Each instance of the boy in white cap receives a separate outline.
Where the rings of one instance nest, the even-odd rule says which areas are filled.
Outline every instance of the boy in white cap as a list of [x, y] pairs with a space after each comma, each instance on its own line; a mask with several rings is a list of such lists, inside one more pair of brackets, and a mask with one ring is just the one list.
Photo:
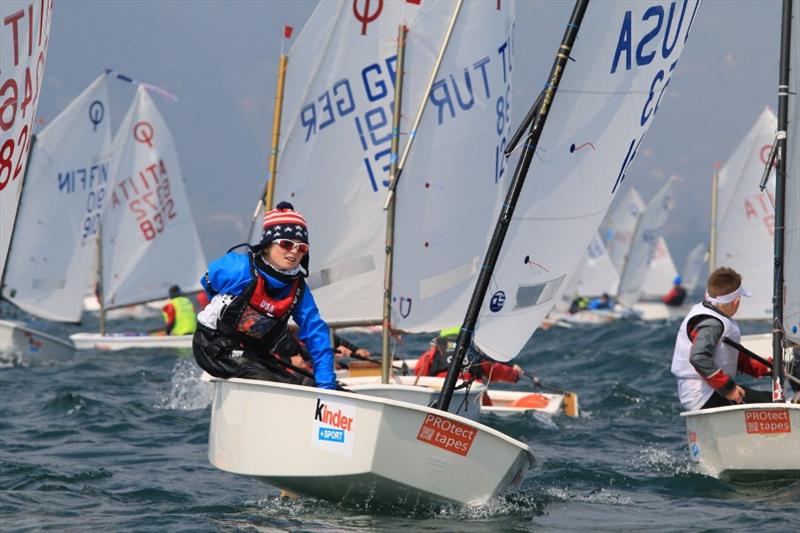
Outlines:
[[742, 339], [739, 326], [732, 318], [738, 310], [741, 297], [749, 297], [750, 293], [743, 287], [741, 275], [731, 268], [721, 266], [709, 275], [704, 302], [695, 304], [682, 323], [677, 336], [671, 368], [678, 381], [678, 395], [683, 408], [688, 411], [744, 403], [754, 403], [771, 402], [771, 392], [754, 390], [737, 384], [734, 380], [738, 370], [758, 378], [771, 372], [770, 368], [756, 361], [723, 342], [725, 337], [737, 343]]
[[294, 370], [286, 368], [273, 353], [275, 346], [286, 334], [290, 316], [299, 326], [298, 338], [304, 342], [311, 357], [315, 384], [320, 388], [335, 389], [334, 359], [328, 326], [322, 319], [305, 279], [308, 274], [309, 239], [306, 221], [288, 202], [282, 202], [264, 216], [262, 240], [245, 254], [230, 252], [210, 264], [201, 282], [212, 301], [198, 315], [198, 324], [193, 341], [193, 350], [196, 361], [209, 374], [223, 378], [235, 377], [307, 384]]

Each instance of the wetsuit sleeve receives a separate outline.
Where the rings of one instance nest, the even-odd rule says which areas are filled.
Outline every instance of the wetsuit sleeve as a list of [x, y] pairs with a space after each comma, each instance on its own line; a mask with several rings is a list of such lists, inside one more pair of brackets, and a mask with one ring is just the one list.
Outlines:
[[690, 330], [689, 335], [692, 342], [689, 361], [698, 374], [713, 388], [724, 396], [736, 386], [734, 380], [715, 365], [713, 359], [716, 345], [721, 341], [724, 329], [722, 324], [717, 319], [709, 317], [701, 321]]
[[247, 255], [239, 254], [234, 252], [230, 252], [209, 264], [207, 274], [201, 279], [201, 283], [206, 291], [210, 294], [222, 293], [226, 294], [239, 295], [248, 285], [252, 279], [252, 273], [250, 267], [250, 261]]
[[[759, 378], [771, 373], [771, 368], [751, 358], [740, 350], [737, 363], [737, 370], [754, 377]], [[771, 363], [772, 359], [770, 356], [769, 360]]]
[[436, 347], [432, 345], [429, 349], [420, 356], [414, 368], [414, 374], [417, 376], [426, 376], [430, 375], [433, 357], [435, 356]]
[[335, 389], [334, 357], [331, 345], [329, 328], [321, 318], [320, 314], [309, 288], [306, 287], [302, 298], [296, 307], [292, 315], [294, 320], [299, 326], [298, 338], [304, 343], [312, 359], [314, 375], [317, 386], [324, 389]]
[[[498, 381], [516, 383], [520, 377], [511, 365], [503, 363], [496, 362], [490, 364], [491, 379], [494, 383]], [[486, 372], [486, 373], [487, 380], [490, 372]]]

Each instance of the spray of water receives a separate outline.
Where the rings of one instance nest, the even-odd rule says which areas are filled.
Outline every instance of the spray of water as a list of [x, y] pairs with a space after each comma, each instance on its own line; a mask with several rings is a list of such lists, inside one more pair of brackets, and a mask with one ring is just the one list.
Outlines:
[[203, 372], [192, 360], [184, 359], [178, 359], [173, 368], [170, 388], [157, 406], [164, 409], [187, 410], [203, 409], [210, 404], [212, 389], [210, 383], [201, 379]]

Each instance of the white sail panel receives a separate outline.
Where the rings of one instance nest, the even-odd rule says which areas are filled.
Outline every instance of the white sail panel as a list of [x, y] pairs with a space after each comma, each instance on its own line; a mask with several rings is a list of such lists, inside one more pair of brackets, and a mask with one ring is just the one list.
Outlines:
[[580, 276], [580, 280], [575, 289], [576, 295], [587, 297], [595, 297], [606, 293], [610, 295], [616, 294], [619, 283], [619, 275], [614, 267], [599, 235], [596, 232], [587, 250]]
[[640, 298], [645, 280], [649, 272], [651, 263], [656, 254], [658, 243], [669, 212], [672, 207], [672, 185], [675, 178], [671, 178], [656, 194], [650, 201], [639, 219], [633, 238], [630, 252], [625, 269], [621, 274], [620, 285], [617, 297], [620, 302], [631, 307]]
[[83, 308], [83, 299], [95, 268], [97, 230], [107, 195], [111, 138], [111, 121], [106, 73], [102, 74], [48, 125], [37, 137], [33, 147], [12, 248], [9, 257], [3, 296], [25, 311], [45, 319], [72, 322], [80, 321]]
[[767, 319], [772, 316], [773, 262], [765, 259], [774, 256], [774, 244], [773, 237], [775, 221], [774, 209], [770, 197], [774, 197], [775, 181], [773, 168], [766, 193], [759, 190], [759, 183], [773, 142], [778, 120], [769, 108], [765, 108], [751, 129], [719, 172], [718, 189], [717, 245], [715, 263], [717, 267], [731, 267], [742, 275], [744, 285], [753, 295], [749, 298], [743, 298], [736, 319]]
[[[508, 0], [499, 6], [493, 2], [466, 2], [461, 11], [429, 99], [428, 106], [397, 189], [394, 257], [392, 323], [395, 327], [408, 331], [433, 331], [459, 324], [463, 319], [486, 248], [485, 235], [493, 220], [493, 211], [498, 195], [504, 192], [501, 183], [506, 171], [503, 153], [508, 135], [511, 104], [512, 35], [515, 3]], [[403, 130], [408, 132], [413, 118], [410, 110], [404, 110]], [[418, 74], [409, 67], [406, 79]], [[419, 36], [410, 31], [409, 43]]]
[[589, 4], [568, 64], [553, 102], [539, 145], [548, 157], [534, 160], [519, 199], [490, 288], [482, 307], [474, 340], [477, 347], [493, 358], [507, 360], [516, 356], [549, 311], [563, 289], [564, 281], [576, 266], [605, 214], [655, 114], [657, 105], [677, 64], [699, 3], [620, 1]]
[[630, 250], [638, 220], [645, 208], [645, 203], [634, 186], [630, 186], [624, 196], [620, 195], [601, 226], [601, 232], [607, 252], [612, 263], [617, 272], [623, 272]]
[[177, 284], [186, 292], [200, 289], [200, 279], [207, 266], [193, 220], [179, 165], [174, 141], [167, 126], [144, 87], [139, 85], [133, 102], [114, 139], [111, 169], [114, 181], [110, 188], [102, 228], [103, 287], [105, 304], [108, 308], [166, 298], [169, 286]]
[[705, 285], [705, 281], [701, 279], [706, 261], [706, 257], [709, 249], [705, 243], [699, 243], [692, 249], [687, 258], [683, 269], [681, 273], [684, 287], [690, 295], [700, 283]]
[[676, 277], [678, 272], [670, 252], [663, 237], [660, 237], [657, 242], [654, 255], [648, 268], [642, 288], [641, 298], [648, 299], [659, 298], [670, 290]]
[[4, 278], [4, 273], [26, 167], [38, 102], [41, 91], [52, 19], [52, 2], [37, 2], [29, 0], [3, 0], [0, 4], [0, 65], [0, 283]]
[[[381, 319], [384, 269], [386, 214], [383, 209], [388, 184], [398, 25], [408, 26], [402, 108], [406, 117], [413, 117], [417, 110], [455, 7], [453, 2], [427, 0], [420, 3], [398, 2], [320, 2], [290, 50], [286, 81], [286, 96], [283, 109], [284, 124], [275, 189], [275, 201], [289, 200], [308, 220], [310, 239], [310, 275], [308, 280], [323, 317], [332, 322]], [[402, 135], [401, 148], [408, 136]]]

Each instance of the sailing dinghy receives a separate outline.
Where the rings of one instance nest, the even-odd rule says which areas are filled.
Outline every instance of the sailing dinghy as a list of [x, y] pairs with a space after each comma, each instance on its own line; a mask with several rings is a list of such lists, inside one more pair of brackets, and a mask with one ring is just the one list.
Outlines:
[[[786, 374], [784, 362], [790, 363], [787, 367], [798, 364], [794, 357], [800, 348], [800, 156], [800, 109], [797, 104], [797, 92], [800, 85], [800, 45], [800, 0], [784, 0], [782, 4], [782, 19], [778, 101], [777, 133], [773, 149], [766, 163], [765, 175], [769, 175], [773, 162], [777, 162], [775, 177], [774, 264], [772, 357], [772, 403], [744, 404], [681, 413], [686, 423], [688, 446], [691, 459], [705, 474], [724, 479], [735, 479], [800, 477], [800, 404], [786, 402], [784, 390]], [[800, 390], [797, 371], [788, 375], [795, 391]], [[772, 252], [763, 261], [773, 258]]]
[[[506, 360], [518, 354], [563, 289], [562, 282], [574, 270], [606, 210], [655, 113], [655, 107], [687, 39], [698, 3], [648, 5], [638, 2], [596, 3], [576, 2], [546, 88], [531, 113], [531, 130], [504, 202], [499, 198], [494, 213], [513, 227], [496, 230], [483, 263], [491, 266], [448, 278], [456, 291], [478, 283], [469, 300], [467, 315], [473, 324], [481, 314], [473, 340], [468, 319], [460, 334], [457, 350], [437, 410], [387, 399], [267, 382], [215, 379], [209, 435], [209, 461], [223, 470], [260, 478], [296, 492], [338, 502], [394, 504], [412, 506], [428, 501], [466, 504], [485, 500], [520, 481], [534, 461], [528, 446], [490, 428], [447, 412], [464, 355], [471, 340], [491, 357]], [[669, 14], [670, 25], [659, 26], [665, 45], [654, 46], [651, 62], [635, 64], [634, 44], [620, 36], [645, 35], [641, 26], [647, 8]], [[352, 41], [368, 31], [365, 24], [354, 20], [343, 2], [328, 24], [349, 28]], [[525, 191], [520, 187], [540, 140], [548, 155]], [[398, 455], [421, 458], [417, 461], [397, 462]], [[553, 128], [543, 128], [548, 114], [554, 115]], [[492, 274], [491, 269], [502, 245], [504, 252]], [[332, 2], [322, 2], [317, 9], [334, 9]], [[522, 195], [519, 214], [514, 215], [514, 204]], [[498, 283], [489, 295], [486, 290], [493, 278]], [[657, 87], [658, 96], [647, 92], [646, 87]], [[594, 149], [577, 150], [588, 141]], [[352, 54], [359, 46], [343, 47]], [[504, 247], [501, 241], [507, 231], [509, 238]], [[556, 93], [560, 82], [567, 90]], [[574, 42], [580, 28], [581, 40]], [[471, 6], [495, 5], [483, 2]]]
[[[312, 230], [313, 258], [308, 282], [323, 316], [330, 325], [386, 324], [382, 355], [387, 361], [392, 357], [388, 331], [431, 332], [458, 323], [465, 309], [469, 277], [475, 274], [483, 242], [471, 237], [486, 231], [500, 186], [496, 151], [485, 148], [507, 136], [509, 126], [505, 118], [499, 132], [493, 94], [509, 107], [514, 4], [491, 5], [433, 2], [420, 5], [388, 4], [370, 30], [354, 39], [350, 27], [330, 23], [337, 17], [352, 20], [352, 13], [340, 3], [321, 4], [290, 49], [291, 63], [283, 55], [278, 72], [287, 71], [285, 104], [275, 114], [288, 116], [288, 127], [274, 126], [269, 183], [278, 198], [288, 198], [306, 217]], [[308, 94], [327, 94], [331, 87], [348, 96], [347, 116], [314, 129], [309, 123], [314, 107], [309, 107]], [[387, 367], [374, 367], [373, 379], [366, 379], [364, 372], [341, 378], [344, 385], [357, 392], [395, 398]], [[396, 206], [384, 212], [385, 192], [392, 177], [401, 171], [405, 177], [396, 193]], [[378, 87], [346, 94], [344, 87], [359, 86], [364, 67]], [[431, 387], [417, 387], [418, 405], [430, 404]], [[349, 51], [318, 63], [318, 50]], [[443, 211], [441, 205], [456, 200], [465, 209]], [[413, 150], [410, 137], [391, 132], [415, 130]], [[277, 151], [274, 140], [285, 129], [282, 148]], [[381, 300], [388, 286], [391, 304]], [[403, 390], [403, 397], [411, 402], [411, 388]], [[276, 103], [285, 85], [279, 82]]]
[[[192, 217], [172, 135], [143, 84], [139, 84], [131, 106], [118, 131], [112, 147], [111, 174], [101, 228], [99, 274], [103, 310], [163, 299], [171, 285], [177, 284], [187, 293], [201, 290], [199, 281], [207, 266]], [[192, 335], [176, 336], [155, 336], [136, 334], [106, 335], [102, 333], [76, 333], [70, 337], [78, 349], [121, 350], [131, 348], [158, 348], [191, 347]]]
[[[33, 142], [33, 131], [47, 54], [52, 17], [52, 3], [35, 3], [19, 0], [4, 0], [0, 5], [0, 19], [7, 22], [0, 27], [0, 71], [2, 75], [4, 96], [14, 94], [20, 96], [4, 98], [0, 122], [2, 134], [0, 138], [3, 164], [0, 168], [0, 288], [2, 297], [6, 297], [6, 279], [10, 263], [10, 250], [16, 225], [20, 222], [19, 206], [23, 190], [27, 188], [28, 196], [38, 195], [39, 191], [25, 184]], [[0, 320], [0, 354], [13, 358], [35, 356], [45, 353], [52, 357], [68, 357], [74, 350], [70, 343], [36, 330], [18, 321]]]

